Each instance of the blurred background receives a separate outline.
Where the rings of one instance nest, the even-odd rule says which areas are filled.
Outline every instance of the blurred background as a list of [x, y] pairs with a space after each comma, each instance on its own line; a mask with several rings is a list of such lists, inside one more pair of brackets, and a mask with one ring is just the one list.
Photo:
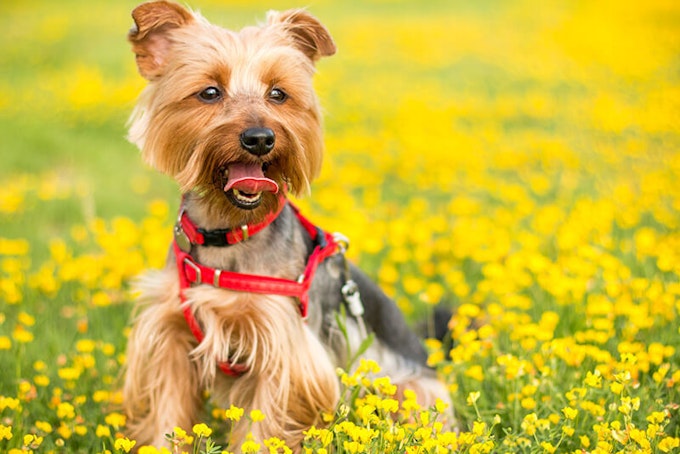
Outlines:
[[[680, 3], [674, 0], [626, 1], [432, 0], [304, 1], [229, 1], [193, 0], [187, 3], [214, 23], [235, 29], [264, 20], [266, 10], [305, 6], [327, 26], [336, 41], [339, 53], [318, 63], [315, 84], [325, 112], [326, 156], [321, 177], [313, 184], [312, 195], [298, 202], [311, 219], [326, 229], [342, 231], [353, 241], [349, 254], [379, 283], [413, 322], [426, 320], [438, 303], [452, 309], [451, 336], [443, 345], [430, 340], [431, 360], [448, 382], [462, 426], [480, 417], [465, 400], [469, 391], [483, 391], [477, 404], [488, 423], [498, 413], [510, 441], [525, 428], [528, 417], [550, 418], [574, 432], [559, 409], [574, 402], [569, 391], [590, 379], [590, 411], [582, 404], [578, 432], [559, 448], [577, 450], [597, 442], [594, 432], [602, 420], [620, 422], [622, 407], [633, 394], [643, 399], [639, 412], [623, 418], [644, 428], [663, 419], [668, 434], [678, 436], [680, 263]], [[22, 414], [5, 411], [2, 424], [15, 424], [15, 433], [49, 434], [40, 421], [51, 421], [59, 430], [44, 444], [87, 453], [102, 447], [100, 425], [111, 424], [101, 408], [120, 400], [111, 390], [121, 367], [133, 298], [127, 286], [139, 272], [163, 265], [179, 198], [175, 183], [143, 165], [137, 150], [126, 141], [126, 121], [143, 86], [126, 38], [136, 0], [1, 0], [0, 7], [0, 359], [1, 380], [0, 395], [15, 396], [26, 408]], [[620, 371], [632, 382], [620, 397], [597, 380], [621, 387]], [[76, 406], [78, 419], [53, 413], [61, 402]], [[19, 435], [3, 446], [22, 447]], [[647, 431], [651, 438], [662, 432], [660, 426]], [[542, 432], [547, 443], [556, 440], [551, 432]]]
[[[311, 197], [300, 202], [322, 226], [346, 232], [355, 243], [351, 255], [370, 269], [393, 294], [400, 296], [396, 275], [407, 275], [403, 308], [413, 308], [407, 299], [458, 300], [470, 285], [476, 287], [480, 267], [515, 250], [538, 247], [547, 254], [592, 238], [591, 228], [582, 226], [581, 218], [595, 215], [628, 227], [650, 217], [671, 229], [677, 227], [678, 127], [680, 116], [680, 34], [680, 10], [674, 2], [559, 1], [538, 5], [529, 1], [384, 0], [341, 2], [317, 0], [306, 6], [328, 26], [338, 45], [337, 55], [319, 62], [316, 86], [326, 113], [326, 162]], [[96, 219], [130, 218], [136, 222], [149, 212], [149, 202], [162, 199], [174, 213], [179, 199], [175, 183], [143, 165], [136, 149], [126, 141], [126, 121], [145, 82], [138, 74], [126, 38], [136, 1], [8, 1], [0, 4], [0, 24], [3, 34], [0, 55], [0, 227], [6, 236], [27, 236], [36, 257], [46, 256], [49, 238], [66, 234], [74, 224], [90, 225]], [[263, 20], [267, 10], [300, 6], [293, 1], [233, 2], [197, 0], [189, 5], [213, 22], [234, 29]]]
[[[386, 0], [339, 2], [317, 0], [306, 6], [328, 26], [338, 45], [338, 54], [318, 63], [317, 88], [326, 113], [327, 151], [323, 174], [313, 187], [312, 197], [301, 202], [321, 225], [346, 232], [356, 243], [352, 251], [394, 295], [403, 297], [402, 306], [409, 310], [414, 296], [431, 304], [442, 299], [456, 301], [477, 285], [482, 265], [516, 250], [537, 248], [547, 255], [585, 240], [604, 241], [581, 223], [582, 218], [629, 227], [648, 219], [672, 231], [678, 224], [678, 129], [680, 109], [679, 9], [675, 2], [559, 1], [539, 5], [529, 1]], [[175, 183], [143, 165], [136, 149], [126, 141], [126, 120], [145, 82], [138, 76], [126, 38], [136, 1], [5, 1], [0, 6], [0, 25], [3, 32], [0, 54], [0, 228], [7, 237], [27, 237], [35, 257], [46, 256], [50, 238], [67, 234], [74, 224], [90, 225], [97, 219], [130, 218], [136, 222], [149, 212], [149, 203], [161, 199], [173, 214], [179, 200]], [[300, 6], [292, 1], [232, 2], [197, 0], [189, 5], [217, 24], [236, 29], [263, 20], [266, 10]], [[395, 276], [406, 274], [405, 296]]]

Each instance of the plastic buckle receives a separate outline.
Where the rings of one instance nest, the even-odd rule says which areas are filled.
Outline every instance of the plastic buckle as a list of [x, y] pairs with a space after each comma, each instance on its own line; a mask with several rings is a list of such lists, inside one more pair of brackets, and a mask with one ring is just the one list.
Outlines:
[[231, 230], [227, 229], [206, 230], [201, 228], [196, 229], [203, 237], [203, 245], [208, 246], [214, 246], [221, 247], [229, 245], [226, 235]]

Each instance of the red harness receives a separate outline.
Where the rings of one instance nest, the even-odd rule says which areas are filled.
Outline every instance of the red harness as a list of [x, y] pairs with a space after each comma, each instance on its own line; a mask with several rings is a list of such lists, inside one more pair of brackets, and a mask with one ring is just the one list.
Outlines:
[[[331, 234], [320, 229], [303, 216], [298, 209], [282, 197], [278, 211], [267, 216], [264, 221], [258, 224], [244, 226], [237, 230], [223, 230], [207, 232], [197, 228], [182, 210], [175, 229], [175, 238], [173, 245], [179, 277], [181, 303], [186, 303], [185, 290], [195, 284], [204, 284], [239, 292], [287, 296], [297, 299], [301, 316], [306, 319], [308, 309], [308, 293], [317, 268], [324, 260], [340, 250], [340, 245]], [[197, 263], [189, 253], [191, 245], [204, 244], [218, 245], [215, 241], [222, 243], [222, 239], [214, 240], [214, 238], [224, 238], [223, 247], [247, 240], [249, 236], [262, 230], [277, 218], [287, 202], [293, 209], [299, 221], [308, 233], [315, 245], [303, 273], [295, 280], [232, 272], [209, 267]], [[200, 325], [194, 315], [190, 305], [186, 304], [183, 311], [187, 324], [198, 342], [202, 342], [204, 334]], [[222, 361], [219, 366], [222, 371], [228, 375], [238, 377], [248, 371], [245, 366]], [[207, 238], [213, 239], [209, 244]]]

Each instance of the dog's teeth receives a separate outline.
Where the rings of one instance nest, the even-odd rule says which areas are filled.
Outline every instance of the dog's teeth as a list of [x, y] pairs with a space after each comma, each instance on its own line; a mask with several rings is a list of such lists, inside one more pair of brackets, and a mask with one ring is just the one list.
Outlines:
[[246, 202], [251, 202], [260, 198], [261, 196], [261, 192], [260, 192], [253, 194], [244, 193], [235, 188], [234, 187], [233, 192], [234, 194], [237, 198]]

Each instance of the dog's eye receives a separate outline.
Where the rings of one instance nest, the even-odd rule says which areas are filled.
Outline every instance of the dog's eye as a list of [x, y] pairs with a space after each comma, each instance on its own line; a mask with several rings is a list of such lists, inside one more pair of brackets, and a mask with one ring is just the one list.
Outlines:
[[285, 102], [287, 100], [288, 96], [282, 89], [278, 88], [272, 88], [269, 93], [268, 96], [271, 101], [276, 104], [281, 104]]
[[216, 87], [212, 86], [206, 88], [198, 93], [198, 98], [202, 101], [206, 103], [213, 103], [219, 101], [222, 97], [222, 93], [220, 89]]

